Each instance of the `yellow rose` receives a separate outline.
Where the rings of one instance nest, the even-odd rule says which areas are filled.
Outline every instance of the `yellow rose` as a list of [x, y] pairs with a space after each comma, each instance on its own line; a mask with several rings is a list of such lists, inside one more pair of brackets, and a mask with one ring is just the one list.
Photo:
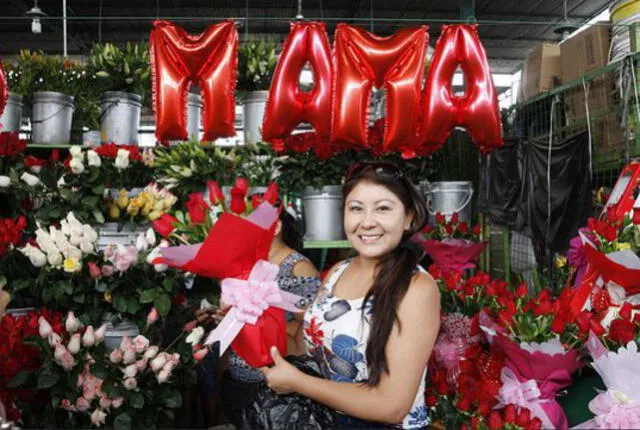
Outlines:
[[148, 200], [145, 204], [141, 210], [141, 214], [144, 216], [148, 216], [151, 211], [154, 209], [153, 200]]
[[161, 211], [155, 211], [155, 210], [150, 213], [149, 213], [148, 217], [150, 221], [153, 221], [157, 219], [162, 216], [163, 212]]
[[135, 206], [129, 205], [128, 209], [127, 207], [127, 212], [130, 216], [134, 217], [137, 216], [140, 210], [140, 208], [139, 206]]
[[68, 273], [72, 273], [80, 271], [82, 267], [80, 261], [72, 258], [66, 258], [63, 263], [63, 265], [64, 271]]
[[559, 269], [566, 266], [567, 262], [567, 258], [563, 255], [559, 254], [557, 254], [555, 264], [557, 269], [558, 268]]
[[104, 294], [104, 300], [109, 303], [113, 302], [112, 301], [112, 296], [111, 291], [107, 290]]
[[110, 218], [113, 219], [118, 219], [120, 216], [120, 209], [117, 205], [111, 204], [110, 204], [108, 208], [108, 213]]
[[129, 202], [128, 194], [126, 190], [122, 188], [119, 192], [119, 197], [116, 202], [116, 203], [120, 209], [125, 209], [127, 206]]
[[161, 211], [165, 210], [165, 201], [163, 200], [156, 200], [153, 206], [153, 210], [156, 211]]
[[622, 242], [624, 243], [617, 243], [616, 245], [616, 249], [617, 251], [621, 251], [631, 249], [631, 244], [627, 242]]

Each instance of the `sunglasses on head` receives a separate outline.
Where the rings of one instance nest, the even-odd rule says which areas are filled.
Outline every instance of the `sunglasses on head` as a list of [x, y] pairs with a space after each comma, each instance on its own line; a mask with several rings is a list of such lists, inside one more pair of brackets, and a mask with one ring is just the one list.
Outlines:
[[363, 161], [361, 162], [356, 162], [350, 166], [345, 176], [345, 182], [348, 182], [362, 176], [367, 173], [372, 172], [377, 176], [388, 179], [400, 179], [405, 176], [400, 168], [393, 164], [388, 162]]

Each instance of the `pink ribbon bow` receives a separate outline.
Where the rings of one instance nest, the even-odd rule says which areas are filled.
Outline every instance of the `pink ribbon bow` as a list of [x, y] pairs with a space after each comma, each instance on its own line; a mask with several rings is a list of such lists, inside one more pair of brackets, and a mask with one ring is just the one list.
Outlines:
[[536, 381], [532, 379], [522, 382], [518, 378], [512, 369], [506, 366], [502, 369], [501, 380], [503, 384], [497, 397], [500, 403], [496, 406], [496, 410], [508, 404], [513, 404], [530, 410], [534, 416], [539, 418], [542, 422], [544, 428], [555, 428], [542, 408], [540, 404], [547, 401], [540, 398], [542, 393]]
[[232, 307], [231, 309], [216, 328], [209, 334], [204, 344], [208, 344], [220, 341], [220, 356], [224, 353], [239, 333], [245, 324], [255, 324], [264, 311], [271, 306], [280, 308], [290, 312], [303, 312], [295, 305], [301, 300], [300, 296], [281, 290], [276, 282], [279, 266], [260, 259], [254, 266], [247, 280], [232, 278], [224, 279], [221, 284], [222, 291], [221, 300]]
[[640, 404], [626, 404], [617, 399], [613, 393], [607, 391], [596, 396], [589, 404], [589, 408], [596, 416], [594, 419], [597, 428], [618, 429], [625, 429], [640, 428]]

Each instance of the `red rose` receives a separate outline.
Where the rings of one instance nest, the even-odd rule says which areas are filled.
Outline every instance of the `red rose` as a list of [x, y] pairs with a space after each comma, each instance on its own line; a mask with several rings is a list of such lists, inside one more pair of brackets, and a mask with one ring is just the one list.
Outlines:
[[262, 196], [259, 194], [253, 194], [251, 197], [251, 203], [252, 209], [254, 209], [258, 207], [263, 201]]
[[200, 193], [194, 193], [189, 196], [188, 200], [185, 205], [187, 207], [190, 218], [191, 224], [201, 224], [205, 221], [207, 214], [210, 210], [210, 208]]
[[459, 223], [459, 214], [456, 212], [454, 212], [451, 218], [451, 223], [454, 224], [455, 224]]
[[443, 214], [439, 212], [436, 214], [436, 223], [441, 225], [446, 223], [446, 220]]
[[543, 289], [538, 296], [538, 300], [541, 301], [546, 301], [544, 300], [550, 301], [552, 297], [552, 295], [549, 289]]
[[240, 214], [244, 213], [246, 209], [246, 205], [245, 198], [246, 192], [241, 189], [236, 187], [232, 188], [230, 193], [231, 195], [230, 210], [236, 214]]
[[264, 194], [263, 199], [269, 203], [269, 204], [274, 205], [277, 203], [279, 196], [279, 188], [277, 184], [278, 183], [272, 182], [268, 187], [265, 193]]
[[640, 223], [640, 208], [636, 208], [633, 210], [633, 214], [632, 221], [634, 225], [639, 225]]
[[225, 202], [225, 198], [217, 182], [212, 180], [207, 181], [207, 185], [209, 193], [209, 199], [212, 205], [217, 205]]
[[472, 232], [474, 236], [479, 236], [481, 232], [481, 228], [480, 224], [476, 224], [473, 229], [473, 232]]
[[433, 231], [432, 227], [428, 224], [423, 228], [422, 233], [423, 233], [427, 235], [431, 233]]
[[525, 408], [520, 408], [520, 410], [517, 416], [516, 421], [516, 425], [523, 427], [527, 426], [530, 420], [530, 410]]
[[609, 222], [609, 223], [614, 224], [617, 220], [617, 216], [615, 212], [611, 210], [608, 210], [606, 213], [606, 217]]
[[454, 231], [454, 229], [451, 224], [447, 224], [446, 226], [445, 224], [445, 230], [446, 234], [450, 236], [453, 235]]
[[515, 406], [512, 404], [507, 404], [504, 410], [504, 422], [507, 423], [512, 424], [516, 422], [517, 413], [516, 410]]
[[526, 427], [525, 429], [528, 430], [540, 430], [542, 427], [542, 423], [540, 419], [536, 417], [534, 417], [531, 421]]
[[627, 320], [621, 319], [616, 319], [611, 323], [609, 333], [609, 337], [615, 342], [619, 344], [624, 345], [631, 341], [635, 338], [636, 330], [636, 326], [631, 322]]
[[590, 324], [591, 329], [594, 333], [595, 334], [599, 336], [603, 335], [606, 331], [602, 325], [601, 326], [600, 322], [595, 319], [591, 319]]
[[30, 168], [36, 166], [41, 166], [46, 165], [47, 161], [31, 155], [25, 157], [24, 160], [25, 167]]
[[565, 325], [565, 321], [564, 321], [560, 318], [556, 316], [553, 321], [551, 325], [551, 330], [555, 333], [560, 334], [564, 331]]
[[433, 407], [437, 405], [438, 401], [437, 396], [431, 393], [426, 395], [425, 401], [428, 407]]
[[521, 298], [523, 298], [527, 296], [529, 292], [529, 289], [527, 284], [525, 283], [523, 283], [519, 285], [516, 291], [516, 295]]
[[177, 218], [165, 213], [159, 218], [153, 221], [152, 225], [155, 231], [167, 239], [175, 229], [174, 224], [179, 222]]
[[497, 411], [493, 411], [489, 417], [488, 423], [489, 427], [490, 430], [502, 430], [503, 426], [503, 422], [501, 417], [499, 413]]
[[513, 314], [504, 311], [500, 311], [498, 314], [498, 318], [500, 323], [504, 326], [510, 326], [513, 322]]
[[619, 314], [622, 319], [629, 321], [631, 321], [631, 315], [633, 307], [630, 302], [624, 302], [619, 311]]
[[607, 226], [604, 230], [603, 235], [607, 241], [612, 242], [616, 240], [618, 236], [618, 229], [615, 227], [611, 226]]
[[235, 181], [234, 188], [235, 188], [243, 192], [243, 197], [247, 195], [248, 191], [249, 185], [248, 179], [240, 177], [237, 177]]
[[592, 316], [592, 314], [588, 311], [581, 311], [576, 318], [576, 323], [581, 334], [587, 334], [590, 328], [590, 323]]
[[469, 230], [469, 227], [467, 223], [463, 222], [459, 224], [458, 229], [462, 234], [467, 234]]
[[470, 411], [472, 402], [470, 398], [466, 396], [464, 396], [458, 401], [457, 405], [457, 409], [461, 411], [466, 412]]

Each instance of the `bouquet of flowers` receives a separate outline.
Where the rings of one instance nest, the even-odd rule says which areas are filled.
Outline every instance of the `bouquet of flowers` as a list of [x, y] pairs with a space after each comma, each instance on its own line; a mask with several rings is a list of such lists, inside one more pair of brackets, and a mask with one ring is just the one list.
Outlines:
[[459, 271], [467, 269], [476, 268], [474, 262], [487, 245], [483, 242], [479, 242], [479, 237], [481, 229], [477, 224], [472, 230], [467, 223], [459, 221], [459, 216], [456, 212], [451, 216], [451, 220], [447, 221], [445, 216], [440, 213], [436, 213], [436, 226], [427, 225], [422, 232], [417, 238], [419, 242], [433, 260], [435, 264], [439, 266], [444, 270], [454, 269]]
[[[127, 222], [134, 227], [139, 222], [154, 221], [170, 210], [178, 199], [166, 188], [159, 188], [156, 183], [151, 183], [144, 188], [138, 195], [130, 198], [127, 190], [123, 188], [119, 190], [117, 198], [112, 197], [107, 199], [108, 215], [111, 220], [119, 220], [119, 230], [121, 230]], [[126, 216], [121, 216], [122, 211]]]
[[587, 310], [575, 314], [570, 306], [576, 291], [572, 289], [564, 289], [557, 299], [553, 299], [549, 290], [544, 289], [534, 297], [529, 297], [527, 284], [522, 284], [515, 293], [508, 290], [499, 291], [490, 307], [491, 317], [485, 313], [480, 314], [480, 325], [491, 345], [502, 350], [506, 357], [506, 364], [501, 373], [502, 386], [498, 396], [501, 405], [512, 403], [531, 410], [532, 415], [540, 419], [545, 428], [568, 428], [566, 417], [555, 399], [556, 392], [571, 384], [571, 374], [580, 368], [579, 348], [586, 340], [589, 331], [594, 327], [600, 329], [599, 324]]

